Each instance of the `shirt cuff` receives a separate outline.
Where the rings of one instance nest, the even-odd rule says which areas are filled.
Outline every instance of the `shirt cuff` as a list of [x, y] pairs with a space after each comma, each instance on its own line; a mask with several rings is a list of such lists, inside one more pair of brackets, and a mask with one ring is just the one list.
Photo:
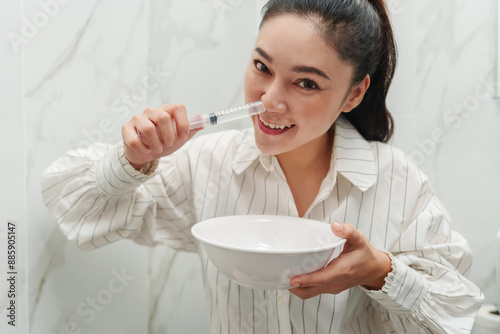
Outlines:
[[[152, 161], [143, 166], [139, 171], [141, 174], [145, 175], [149, 175], [153, 173], [157, 168], [159, 164], [159, 159]], [[131, 164], [127, 162], [129, 161], [126, 162], [129, 164]]]
[[118, 143], [111, 148], [103, 157], [96, 162], [96, 178], [101, 190], [109, 196], [120, 196], [134, 192], [137, 187], [147, 180], [159, 173], [156, 170], [158, 164], [157, 160], [152, 162], [138, 172], [128, 161], [125, 156], [123, 148], [123, 143]]
[[388, 310], [399, 313], [406, 313], [413, 312], [418, 306], [428, 292], [426, 282], [421, 274], [393, 256], [391, 253], [384, 251], [391, 259], [391, 263], [392, 270], [385, 279], [385, 283], [381, 290], [372, 291], [361, 287], [369, 296], [381, 305]]

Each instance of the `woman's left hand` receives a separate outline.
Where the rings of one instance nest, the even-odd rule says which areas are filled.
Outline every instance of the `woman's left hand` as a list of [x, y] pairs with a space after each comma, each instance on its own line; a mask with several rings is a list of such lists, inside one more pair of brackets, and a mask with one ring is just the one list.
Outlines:
[[291, 279], [290, 284], [293, 288], [289, 291], [302, 299], [307, 299], [326, 293], [337, 294], [352, 287], [361, 285], [370, 290], [380, 290], [385, 283], [385, 278], [391, 270], [391, 261], [388, 255], [374, 247], [369, 241], [364, 234], [357, 230], [349, 224], [333, 223], [331, 225], [332, 232], [336, 235], [347, 240], [344, 246], [342, 253], [325, 267], [315, 272], [310, 273], [297, 276]]

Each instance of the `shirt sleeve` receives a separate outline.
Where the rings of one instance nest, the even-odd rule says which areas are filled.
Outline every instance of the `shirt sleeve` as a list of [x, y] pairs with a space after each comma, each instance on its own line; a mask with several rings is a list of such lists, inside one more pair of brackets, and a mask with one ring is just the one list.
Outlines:
[[189, 182], [189, 163], [182, 156], [172, 155], [162, 159], [156, 170], [146, 175], [134, 169], [124, 156], [122, 142], [115, 145], [95, 144], [86, 150], [70, 151], [52, 164], [44, 171], [42, 179], [42, 196], [47, 207], [56, 220], [61, 230], [68, 239], [75, 242], [81, 249], [88, 250], [100, 247], [124, 238], [131, 239], [140, 244], [147, 245], [166, 244], [177, 250], [196, 251], [196, 245], [189, 229], [196, 220], [190, 209]]
[[348, 332], [419, 333], [470, 333], [477, 313], [484, 298], [480, 290], [465, 277], [472, 264], [472, 254], [467, 242], [460, 234], [451, 229], [450, 219], [442, 204], [424, 178], [424, 185], [408, 221], [403, 222], [401, 236], [397, 243], [391, 247], [389, 254], [392, 261], [392, 270], [386, 279], [385, 285], [378, 291], [371, 291], [360, 288], [365, 294], [364, 310], [360, 309], [354, 312], [360, 323], [365, 323], [369, 328], [358, 330], [351, 323]]

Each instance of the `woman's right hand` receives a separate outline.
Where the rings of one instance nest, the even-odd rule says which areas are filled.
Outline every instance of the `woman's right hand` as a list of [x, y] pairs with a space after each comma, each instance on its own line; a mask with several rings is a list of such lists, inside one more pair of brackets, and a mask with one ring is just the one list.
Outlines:
[[185, 106], [181, 104], [175, 104], [173, 105], [165, 105], [160, 108], [146, 108], [142, 114], [134, 115], [131, 120], [125, 123], [122, 127], [122, 136], [124, 144], [124, 150], [125, 156], [134, 168], [138, 170], [148, 163], [161, 157], [166, 156], [174, 152], [181, 147], [201, 129], [189, 130], [189, 123]]

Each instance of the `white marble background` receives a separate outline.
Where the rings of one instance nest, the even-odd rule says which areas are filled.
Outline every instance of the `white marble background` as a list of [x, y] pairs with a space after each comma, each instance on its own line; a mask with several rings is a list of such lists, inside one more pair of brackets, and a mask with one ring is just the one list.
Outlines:
[[[130, 1], [108, 0], [24, 0], [4, 4], [0, 17], [0, 52], [2, 117], [0, 137], [4, 159], [2, 165], [0, 229], [1, 254], [5, 253], [7, 219], [18, 221], [18, 326], [14, 328], [1, 321], [0, 332], [47, 334], [76, 333], [207, 333], [207, 318], [199, 262], [195, 255], [174, 252], [164, 247], [147, 248], [125, 241], [91, 252], [82, 252], [63, 238], [41, 202], [40, 175], [44, 168], [66, 150], [85, 146], [95, 141], [115, 142], [120, 140], [120, 124], [146, 107], [176, 102], [185, 103], [191, 115], [243, 103], [243, 78], [259, 22], [259, 9], [265, 1], [241, 0], [144, 0]], [[485, 291], [489, 303], [500, 293], [495, 284], [493, 236], [500, 227], [500, 175], [500, 102], [494, 99], [496, 43], [496, 0], [388, 0], [398, 41], [401, 58], [389, 101], [396, 120], [396, 134], [393, 144], [408, 152], [428, 175], [455, 222], [455, 228], [467, 237], [475, 254], [475, 262], [469, 277]], [[3, 320], [6, 305], [4, 280], [2, 275], [0, 302]], [[230, 126], [244, 127], [247, 121]]]

